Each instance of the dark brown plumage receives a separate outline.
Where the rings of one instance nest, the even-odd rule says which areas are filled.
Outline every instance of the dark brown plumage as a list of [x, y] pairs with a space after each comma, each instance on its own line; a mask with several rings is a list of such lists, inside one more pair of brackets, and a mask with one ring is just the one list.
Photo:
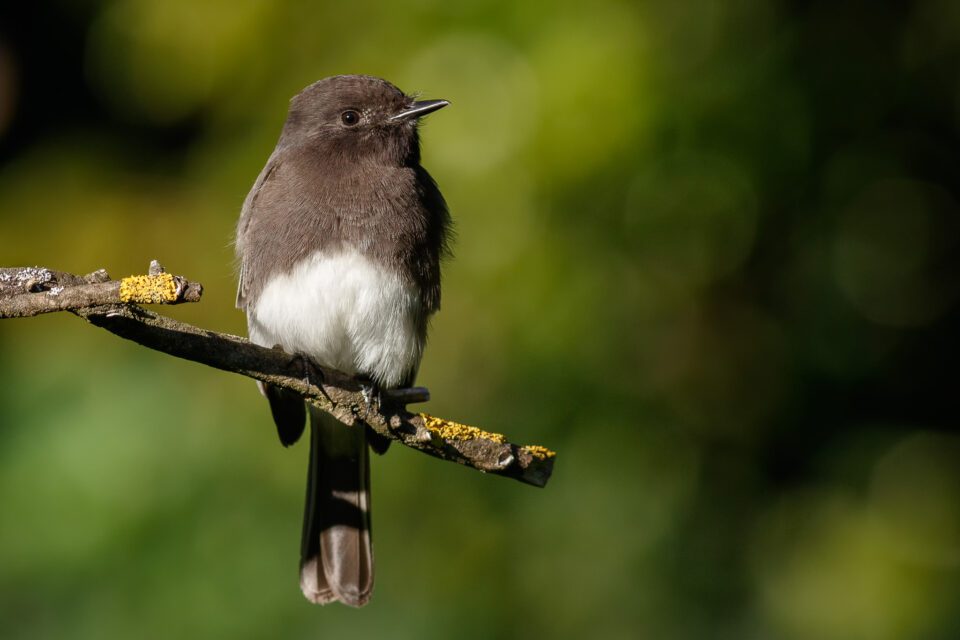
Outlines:
[[[279, 142], [244, 203], [236, 235], [240, 275], [237, 306], [247, 311], [251, 340], [267, 346], [279, 346], [345, 372], [365, 376], [380, 387], [408, 386], [414, 382], [425, 342], [428, 319], [440, 306], [440, 262], [445, 253], [450, 221], [445, 202], [432, 178], [421, 166], [417, 119], [447, 104], [443, 101], [416, 101], [386, 81], [368, 76], [335, 76], [313, 84], [294, 97]], [[369, 511], [369, 463], [365, 432], [333, 421], [327, 414], [311, 410], [311, 451], [301, 557], [301, 586], [307, 599], [320, 604], [336, 600], [358, 607], [370, 598], [374, 574]], [[267, 387], [265, 392], [283, 445], [295, 443], [304, 427], [303, 400]]]

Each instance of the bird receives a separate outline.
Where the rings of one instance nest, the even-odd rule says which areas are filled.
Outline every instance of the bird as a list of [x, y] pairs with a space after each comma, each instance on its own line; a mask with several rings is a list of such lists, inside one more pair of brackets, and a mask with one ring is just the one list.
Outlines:
[[[342, 75], [323, 78], [294, 95], [277, 144], [244, 201], [237, 226], [235, 246], [239, 268], [237, 307], [246, 312], [249, 340], [368, 381], [373, 391], [410, 387], [416, 378], [427, 338], [428, 322], [440, 306], [441, 261], [448, 256], [452, 220], [436, 182], [422, 166], [418, 126], [424, 116], [450, 105], [448, 100], [421, 100], [381, 78], [363, 75]], [[361, 426], [347, 426], [290, 392], [258, 382], [268, 401], [281, 443], [289, 447], [301, 437], [309, 414], [310, 448], [300, 559], [300, 588], [310, 603], [325, 604], [337, 601], [356, 608], [367, 604], [373, 591], [374, 567], [370, 509], [370, 447], [382, 454], [390, 441]]]

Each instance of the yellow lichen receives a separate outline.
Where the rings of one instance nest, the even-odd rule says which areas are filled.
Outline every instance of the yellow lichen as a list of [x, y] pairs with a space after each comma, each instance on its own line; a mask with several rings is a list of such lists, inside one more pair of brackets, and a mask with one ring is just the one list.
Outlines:
[[126, 303], [130, 302], [144, 304], [173, 302], [177, 300], [177, 287], [173, 274], [162, 273], [157, 275], [146, 275], [132, 276], [122, 279], [120, 285], [120, 301]]
[[484, 439], [490, 440], [497, 443], [505, 443], [506, 439], [504, 435], [485, 431], [479, 428], [436, 417], [425, 413], [420, 414], [424, 422], [424, 426], [430, 431], [443, 439], [463, 440]]
[[555, 457], [557, 453], [540, 445], [523, 446], [523, 450], [529, 452], [532, 456], [542, 460]]

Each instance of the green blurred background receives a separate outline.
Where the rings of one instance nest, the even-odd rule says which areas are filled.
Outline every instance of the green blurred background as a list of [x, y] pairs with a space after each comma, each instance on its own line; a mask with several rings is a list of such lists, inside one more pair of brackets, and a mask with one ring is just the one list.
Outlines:
[[139, 348], [64, 314], [0, 323], [0, 631], [4, 638], [518, 637], [943, 639], [960, 637], [960, 444], [957, 411], [960, 137], [960, 5], [953, 0], [918, 2], [493, 2], [330, 3], [260, 0], [67, 0], [0, 4], [0, 266], [42, 265], [83, 274], [103, 266], [116, 276], [143, 272], [151, 258], [206, 285], [204, 302], [163, 311], [208, 328], [243, 334], [244, 318], [233, 306], [232, 235], [242, 200], [276, 141], [290, 96], [319, 77], [348, 72], [385, 76], [407, 91], [454, 102], [423, 127], [424, 161], [447, 196], [459, 234], [420, 378], [434, 393], [428, 410], [559, 450], [554, 479], [543, 491], [397, 449], [373, 462], [378, 588], [368, 608], [312, 607], [298, 593], [297, 563], [307, 450], [281, 448], [253, 382]]

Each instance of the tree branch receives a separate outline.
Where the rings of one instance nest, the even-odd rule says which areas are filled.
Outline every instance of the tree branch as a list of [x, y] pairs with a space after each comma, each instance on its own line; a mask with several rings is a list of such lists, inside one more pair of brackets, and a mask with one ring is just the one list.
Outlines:
[[154, 261], [147, 276], [134, 276], [113, 282], [103, 269], [83, 277], [42, 268], [0, 268], [0, 318], [26, 317], [54, 311], [71, 311], [88, 322], [148, 348], [291, 390], [347, 425], [365, 424], [381, 435], [438, 458], [460, 463], [472, 468], [543, 487], [551, 475], [555, 453], [541, 446], [521, 446], [508, 442], [504, 436], [422, 413], [410, 413], [404, 405], [427, 400], [430, 394], [423, 388], [391, 390], [379, 400], [368, 401], [363, 382], [337, 371], [312, 364], [318, 375], [305, 379], [303, 361], [277, 348], [267, 349], [240, 337], [206, 330], [149, 311], [132, 303], [175, 304], [200, 300], [202, 285], [168, 274]]
[[118, 281], [111, 281], [106, 271], [102, 269], [82, 277], [38, 267], [18, 268], [0, 268], [0, 318], [27, 317], [55, 311], [73, 310], [101, 305], [133, 302], [146, 304], [151, 303], [174, 304], [199, 301], [202, 294], [202, 286], [198, 283], [188, 281], [182, 277], [165, 273], [161, 265], [154, 259], [147, 276], [131, 276]]

